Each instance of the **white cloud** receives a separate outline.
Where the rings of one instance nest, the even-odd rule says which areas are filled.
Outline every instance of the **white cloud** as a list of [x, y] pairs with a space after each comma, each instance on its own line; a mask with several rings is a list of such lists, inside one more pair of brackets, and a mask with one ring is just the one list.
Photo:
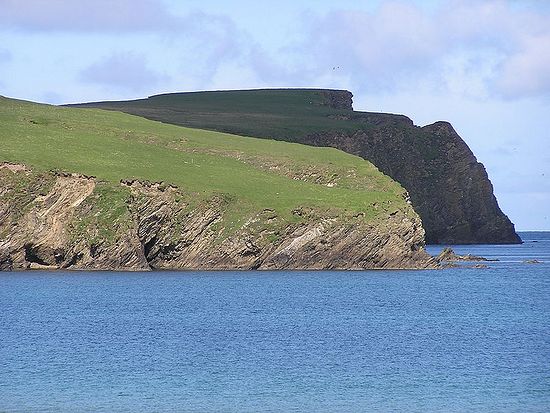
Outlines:
[[496, 81], [497, 88], [505, 97], [512, 98], [520, 96], [540, 95], [542, 94], [550, 97], [550, 32], [541, 36], [530, 36], [524, 39], [522, 48], [503, 63], [501, 71]]
[[85, 0], [0, 0], [0, 27], [10, 27], [25, 30], [48, 31], [74, 31], [78, 32], [93, 31], [115, 31], [156, 30], [171, 27], [176, 24], [175, 18], [168, 13], [161, 0], [95, 0], [91, 1]]
[[528, 8], [518, 8], [505, 1], [457, 1], [443, 2], [437, 10], [429, 10], [405, 1], [383, 2], [375, 11], [347, 10], [334, 11], [321, 16], [309, 16], [305, 24], [309, 29], [302, 47], [305, 62], [316, 76], [325, 77], [335, 66], [347, 75], [356, 91], [383, 92], [415, 89], [420, 85], [444, 92], [482, 98], [492, 95], [513, 98], [536, 95], [548, 98], [550, 91], [550, 13], [535, 12]]
[[80, 77], [82, 81], [89, 83], [93, 83], [121, 90], [126, 90], [135, 92], [149, 90], [152, 86], [156, 86], [163, 81], [168, 81], [167, 77], [149, 68], [146, 60], [144, 56], [133, 53], [115, 53], [88, 67], [81, 72]]
[[[408, 1], [386, 1], [370, 11], [355, 9], [338, 9], [322, 14], [307, 13], [295, 33], [302, 41], [279, 44], [279, 48], [263, 48], [246, 29], [237, 27], [230, 17], [197, 11], [178, 15], [172, 13], [163, 0], [25, 0], [0, 0], [0, 28], [15, 28], [28, 32], [54, 31], [80, 34], [153, 33], [165, 40], [193, 84], [206, 88], [225, 64], [233, 67], [237, 64], [267, 86], [274, 84], [324, 84], [337, 87], [349, 86], [357, 93], [414, 90], [420, 87], [440, 93], [449, 93], [484, 99], [492, 95], [509, 99], [550, 95], [550, 14], [549, 10], [518, 7], [515, 3], [497, 0], [479, 1], [453, 0], [440, 2], [438, 8], [421, 7]], [[148, 51], [140, 50], [146, 56]]]
[[370, 90], [379, 88], [384, 89], [397, 87], [400, 80], [404, 77], [412, 76], [417, 71], [429, 67], [434, 53], [439, 47], [439, 41], [427, 19], [420, 10], [413, 6], [400, 3], [386, 3], [374, 13], [351, 11], [336, 11], [314, 20], [308, 42], [304, 48], [313, 55], [309, 60], [315, 63], [317, 71], [322, 74], [335, 69], [350, 74], [360, 86]]

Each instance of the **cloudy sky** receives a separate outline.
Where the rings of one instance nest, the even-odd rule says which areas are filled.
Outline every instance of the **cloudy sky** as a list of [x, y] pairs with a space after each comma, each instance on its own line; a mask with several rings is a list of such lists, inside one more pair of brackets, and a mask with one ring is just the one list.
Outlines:
[[0, 95], [54, 104], [98, 100], [135, 98], [163, 92], [268, 87], [307, 87], [344, 88], [354, 92], [354, 109], [407, 114], [419, 126], [439, 120], [449, 120], [487, 168], [500, 204], [519, 230], [550, 229], [550, 1], [540, 0], [479, 1], [429, 0], [423, 1], [281, 0], [271, 2], [255, 0], [93, 0], [0, 0]]

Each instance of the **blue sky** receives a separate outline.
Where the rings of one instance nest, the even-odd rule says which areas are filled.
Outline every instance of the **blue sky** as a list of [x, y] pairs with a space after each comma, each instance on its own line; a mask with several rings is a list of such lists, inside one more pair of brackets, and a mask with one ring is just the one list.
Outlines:
[[0, 0], [0, 95], [54, 104], [95, 100], [136, 98], [162, 92], [267, 87], [311, 87], [344, 88], [354, 92], [354, 109], [407, 114], [419, 126], [439, 120], [449, 120], [487, 169], [500, 205], [520, 230], [539, 229], [550, 230], [550, 47], [550, 1], [442, 1], [287, 1], [267, 2], [247, 0], [226, 1], [196, 0]]

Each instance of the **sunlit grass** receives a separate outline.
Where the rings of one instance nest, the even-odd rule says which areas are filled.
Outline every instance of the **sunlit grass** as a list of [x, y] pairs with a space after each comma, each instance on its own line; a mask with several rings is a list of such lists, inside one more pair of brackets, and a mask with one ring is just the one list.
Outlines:
[[[352, 212], [362, 211], [368, 216], [374, 216], [377, 210], [372, 204], [402, 206], [402, 188], [363, 159], [329, 148], [316, 148], [290, 143], [261, 139], [254, 139], [221, 133], [164, 124], [121, 113], [92, 109], [65, 108], [0, 98], [0, 160], [23, 163], [39, 170], [62, 170], [90, 175], [114, 183], [127, 178], [133, 178], [176, 185], [183, 192], [201, 198], [223, 193], [233, 200], [244, 210], [273, 209], [284, 216], [299, 206], [336, 209]], [[337, 185], [330, 187], [307, 178], [296, 179], [304, 170], [335, 177]], [[277, 167], [265, 167], [264, 161], [268, 161]]]

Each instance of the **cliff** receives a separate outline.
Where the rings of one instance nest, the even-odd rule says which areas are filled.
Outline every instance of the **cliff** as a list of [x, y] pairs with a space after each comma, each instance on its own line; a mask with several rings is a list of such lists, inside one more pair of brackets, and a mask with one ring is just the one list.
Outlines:
[[492, 185], [482, 164], [478, 162], [469, 148], [448, 122], [439, 122], [423, 127], [415, 126], [411, 120], [401, 115], [352, 111], [352, 93], [343, 90], [299, 89], [262, 90], [182, 93], [160, 95], [133, 101], [91, 103], [77, 106], [95, 107], [126, 112], [168, 123], [239, 134], [301, 143], [309, 145], [334, 147], [368, 160], [408, 190], [413, 206], [422, 219], [428, 243], [455, 244], [482, 243], [521, 243], [508, 217], [501, 211], [494, 195]]
[[332, 148], [319, 148], [291, 143], [243, 137], [164, 124], [117, 112], [65, 108], [0, 98], [0, 269], [103, 269], [146, 270], [150, 268], [187, 270], [248, 269], [323, 269], [434, 268], [438, 264], [424, 251], [424, 234], [419, 217], [407, 201], [406, 190], [363, 159]]
[[[500, 209], [493, 193], [493, 188], [483, 164], [479, 163], [470, 149], [448, 122], [438, 122], [421, 128], [402, 120], [395, 122], [381, 121], [379, 125], [361, 129], [353, 133], [340, 133], [334, 132], [311, 134], [303, 138], [302, 142], [318, 146], [331, 146], [360, 156], [373, 162], [380, 170], [400, 183], [407, 189], [414, 207], [421, 218], [426, 232], [426, 242], [430, 244], [470, 244], [474, 243], [489, 244], [521, 243], [521, 238], [515, 233], [514, 226], [508, 218]], [[373, 122], [372, 115], [365, 115], [368, 123]]]
[[[238, 269], [336, 269], [434, 268], [438, 265], [423, 249], [423, 232], [418, 218], [401, 211], [390, 212], [381, 219], [367, 222], [362, 214], [348, 217], [307, 209], [294, 210], [293, 214], [297, 219], [286, 219], [270, 209], [255, 211], [239, 227], [226, 232], [225, 224], [230, 213], [226, 200], [217, 196], [196, 204], [176, 187], [162, 184], [127, 180], [115, 185], [88, 176], [64, 173], [37, 173], [23, 165], [3, 163], [0, 168], [0, 270], [47, 269], [146, 270], [150, 269], [205, 270]], [[107, 193], [111, 202], [104, 202]]]

